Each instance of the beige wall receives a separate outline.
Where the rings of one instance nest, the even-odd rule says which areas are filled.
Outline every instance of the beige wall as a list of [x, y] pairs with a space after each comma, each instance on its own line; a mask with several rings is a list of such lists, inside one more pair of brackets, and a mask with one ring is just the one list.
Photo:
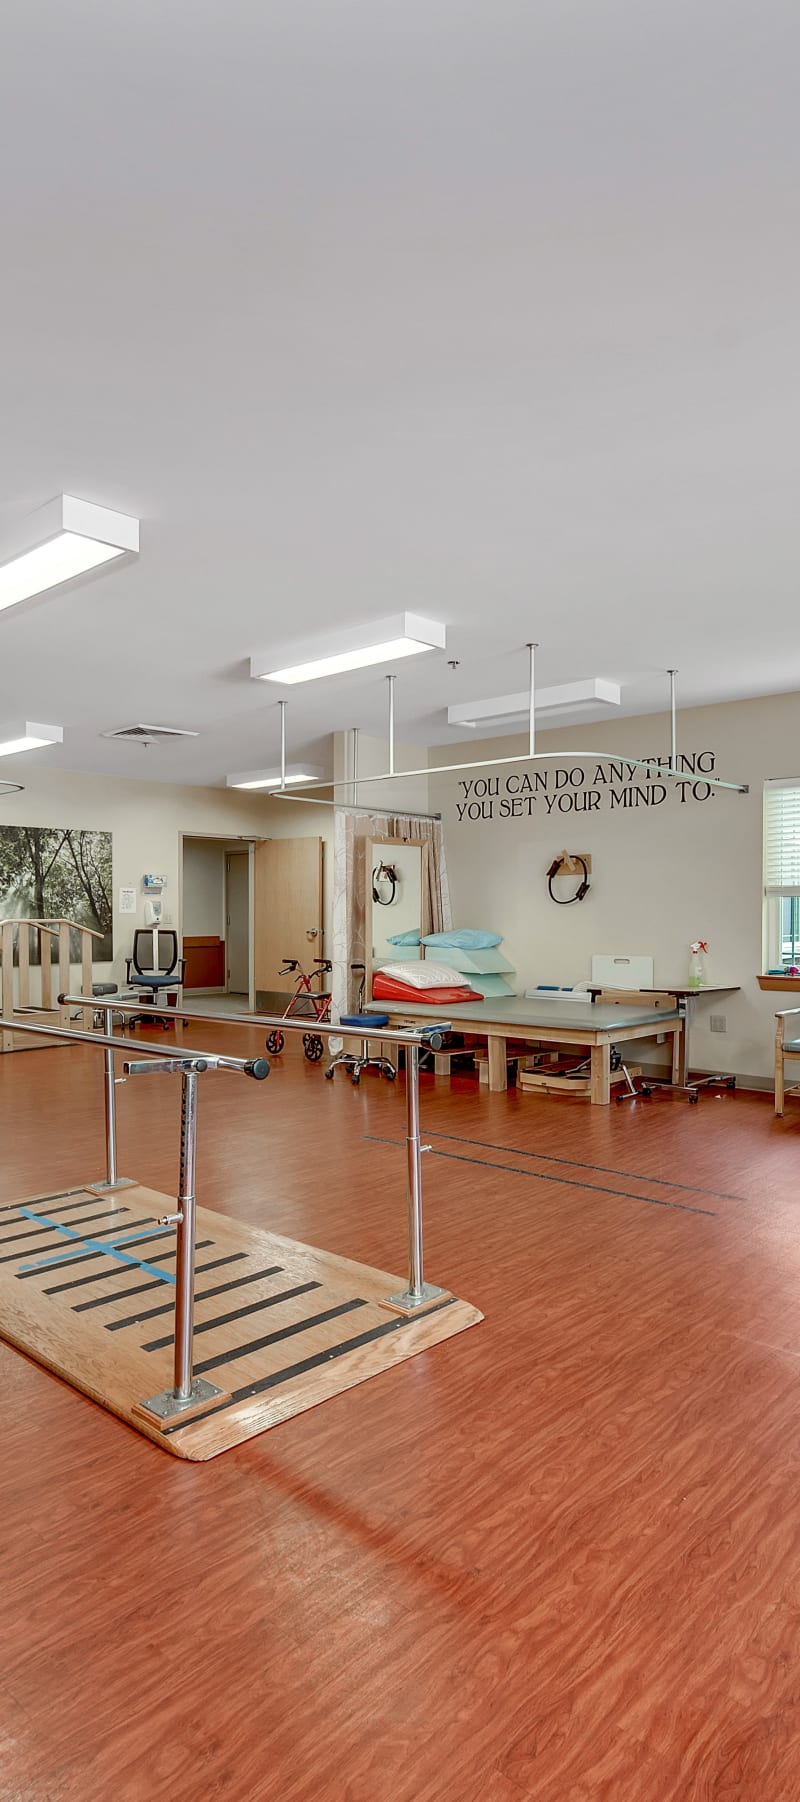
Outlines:
[[[162, 896], [164, 924], [181, 923], [180, 834], [234, 839], [319, 835], [325, 842], [326, 930], [329, 934], [333, 882], [332, 809], [308, 808], [234, 790], [181, 786], [41, 770], [26, 769], [24, 793], [0, 797], [0, 824], [107, 829], [112, 833], [114, 901], [114, 965], [96, 967], [95, 976], [123, 979], [135, 927], [144, 923], [143, 873], [166, 873], [167, 885]], [[119, 915], [119, 889], [131, 885], [137, 890], [137, 915]]]
[[183, 893], [182, 928], [185, 936], [214, 935], [225, 939], [225, 850], [223, 845], [212, 840], [185, 838], [183, 845], [182, 889]]
[[[749, 795], [714, 791], [709, 799], [681, 798], [673, 783], [659, 804], [624, 804], [623, 793], [648, 785], [642, 771], [616, 783], [594, 781], [598, 765], [586, 752], [599, 749], [615, 756], [665, 756], [670, 744], [667, 718], [654, 716], [537, 735], [537, 748], [584, 752], [584, 757], [431, 778], [431, 805], [442, 810], [455, 924], [491, 927], [504, 935], [504, 949], [515, 964], [518, 992], [537, 982], [571, 983], [589, 976], [592, 952], [653, 954], [656, 982], [686, 981], [689, 943], [698, 937], [710, 941], [709, 979], [739, 984], [741, 993], [716, 999], [712, 1010], [727, 1020], [726, 1034], [709, 1033], [709, 1003], [700, 1004], [692, 1044], [696, 1065], [766, 1079], [771, 1075], [775, 1009], [793, 1004], [793, 996], [760, 992], [756, 980], [762, 957], [762, 794], [766, 777], [800, 775], [800, 694], [684, 711], [678, 715], [678, 748], [687, 753], [713, 752], [716, 776], [750, 783]], [[587, 851], [593, 857], [592, 890], [583, 903], [559, 909], [547, 896], [546, 869], [560, 850]], [[472, 740], [431, 754], [430, 762], [509, 755], [526, 750], [524, 739]], [[547, 788], [531, 798], [507, 793], [526, 772], [547, 774]], [[500, 795], [466, 794], [463, 783], [497, 780]], [[579, 789], [563, 777], [580, 762], [586, 780]], [[478, 819], [457, 812], [465, 804], [481, 810]], [[568, 811], [560, 811], [560, 796], [574, 797]]]

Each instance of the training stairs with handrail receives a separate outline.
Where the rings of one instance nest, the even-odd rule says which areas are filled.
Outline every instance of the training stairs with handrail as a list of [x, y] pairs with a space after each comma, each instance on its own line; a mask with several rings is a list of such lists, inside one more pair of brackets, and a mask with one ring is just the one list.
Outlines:
[[[37, 1025], [66, 1026], [70, 1020], [70, 1008], [57, 999], [70, 988], [70, 969], [76, 963], [80, 965], [83, 994], [91, 994], [93, 940], [103, 938], [102, 933], [77, 922], [63, 918], [47, 919], [8, 918], [0, 921], [0, 1013], [4, 1018]], [[56, 1045], [58, 1040], [32, 1040], [30, 1036], [4, 1029], [0, 1034], [0, 1053], [29, 1049], [34, 1045]], [[84, 1026], [88, 1029], [92, 1023], [92, 1011], [85, 1007], [81, 1011]], [[79, 957], [72, 958], [72, 933], [79, 936]], [[54, 953], [57, 984], [53, 995]]]

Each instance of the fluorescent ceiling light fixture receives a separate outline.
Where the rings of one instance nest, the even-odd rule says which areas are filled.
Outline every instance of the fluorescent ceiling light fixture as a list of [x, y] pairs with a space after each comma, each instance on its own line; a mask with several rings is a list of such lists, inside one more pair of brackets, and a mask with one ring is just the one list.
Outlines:
[[[259, 771], [249, 771], [227, 776], [226, 786], [240, 789], [259, 790], [281, 788], [281, 773], [279, 768]], [[288, 765], [285, 774], [285, 787], [315, 783], [323, 779], [324, 771], [320, 766], [305, 763], [301, 765]]]
[[[572, 712], [594, 709], [598, 706], [619, 707], [621, 699], [620, 685], [601, 678], [592, 678], [535, 691], [535, 709], [537, 720], [541, 713], [568, 710]], [[478, 725], [509, 724], [516, 722], [527, 722], [529, 718], [530, 698], [527, 691], [448, 707], [448, 724], [474, 728]]]
[[25, 520], [12, 539], [0, 547], [0, 611], [70, 580], [122, 555], [139, 550], [139, 520], [69, 495], [60, 495]]
[[251, 657], [251, 678], [285, 684], [293, 684], [327, 677], [381, 663], [388, 663], [430, 650], [446, 648], [446, 629], [443, 623], [410, 613], [404, 613], [321, 637], [316, 643], [292, 647], [283, 666], [276, 668], [268, 655]]
[[13, 755], [63, 742], [63, 728], [54, 725], [27, 722], [15, 722], [11, 725], [0, 725], [0, 756]]

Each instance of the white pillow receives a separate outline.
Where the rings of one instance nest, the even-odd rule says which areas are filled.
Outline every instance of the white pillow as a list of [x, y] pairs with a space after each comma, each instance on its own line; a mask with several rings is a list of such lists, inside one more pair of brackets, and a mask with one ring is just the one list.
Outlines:
[[448, 966], [432, 962], [426, 959], [420, 962], [403, 962], [399, 961], [383, 964], [380, 968], [380, 973], [392, 979], [402, 981], [413, 987], [421, 989], [452, 987], [470, 987], [468, 976]]

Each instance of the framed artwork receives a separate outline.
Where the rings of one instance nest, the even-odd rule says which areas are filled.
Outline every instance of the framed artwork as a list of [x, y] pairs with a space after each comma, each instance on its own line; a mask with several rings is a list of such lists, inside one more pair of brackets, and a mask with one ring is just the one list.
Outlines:
[[40, 827], [0, 826], [0, 918], [68, 919], [102, 933], [102, 940], [95, 941], [94, 963], [107, 963], [113, 959], [112, 840], [111, 832]]

